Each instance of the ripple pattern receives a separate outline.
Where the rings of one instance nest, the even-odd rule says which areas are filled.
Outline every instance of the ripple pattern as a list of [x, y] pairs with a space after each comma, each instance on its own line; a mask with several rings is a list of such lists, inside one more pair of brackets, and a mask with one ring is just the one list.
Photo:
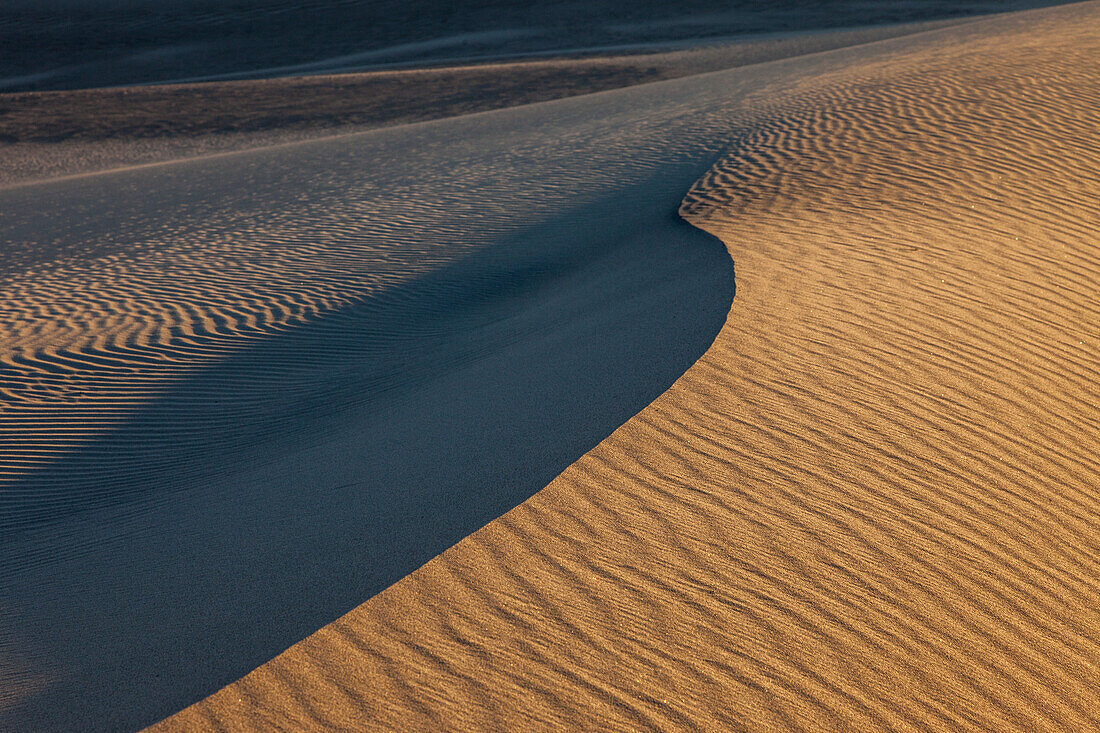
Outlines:
[[987, 21], [865, 50], [845, 68], [819, 78], [776, 82], [755, 122], [742, 126], [725, 158], [691, 190], [681, 209], [686, 218], [723, 239], [736, 262], [738, 290], [726, 326], [713, 346], [674, 387], [538, 494], [364, 605], [203, 702], [164, 722], [159, 729], [299, 729], [369, 724], [390, 729], [975, 730], [1059, 731], [1100, 729], [1100, 398], [1100, 65], [1100, 4], [1084, 4]]
[[725, 99], [695, 111], [696, 94], [642, 87], [604, 95], [0, 190], [0, 391], [0, 676], [5, 680], [0, 729], [138, 728], [203, 697], [355, 606], [527, 497], [670, 385], [713, 340], [728, 308], [732, 271], [718, 242], [674, 216], [681, 193], [713, 163], [729, 125]]
[[[525, 143], [501, 150], [439, 138], [430, 126], [400, 153], [385, 134], [349, 160], [343, 140], [322, 143], [288, 159], [258, 155], [207, 161], [212, 171], [199, 188], [187, 165], [123, 172], [122, 194], [113, 199], [90, 178], [6, 191], [5, 245], [0, 266], [0, 364], [0, 529], [33, 529], [80, 509], [116, 505], [127, 495], [150, 495], [153, 483], [165, 490], [174, 478], [147, 479], [161, 468], [156, 447], [175, 446], [172, 462], [185, 466], [217, 445], [238, 453], [261, 436], [294, 430], [300, 410], [331, 413], [415, 378], [415, 371], [391, 375], [383, 385], [340, 377], [354, 362], [396, 355], [424, 336], [445, 338], [453, 318], [478, 310], [474, 299], [521, 289], [524, 271], [551, 273], [578, 265], [565, 254], [524, 249], [523, 231], [565, 198], [595, 192], [630, 169], [643, 176], [659, 157], [655, 149], [618, 164], [608, 161], [619, 144], [635, 150], [655, 124], [644, 120], [640, 128], [613, 141], [588, 128], [557, 142], [567, 148], [605, 147], [606, 168], [582, 177], [561, 163], [535, 187], [522, 180], [523, 160], [546, 158], [548, 151]], [[198, 372], [214, 371], [204, 388], [159, 409], [160, 421], [123, 440], [128, 423]], [[272, 349], [266, 378], [233, 367], [233, 358], [246, 350]], [[687, 159], [714, 154], [698, 135], [672, 155]], [[504, 242], [503, 255], [461, 269], [460, 260]], [[409, 320], [411, 307], [420, 311], [401, 336], [386, 319], [396, 308]], [[414, 302], [426, 289], [407, 285], [431, 277], [431, 297]], [[471, 191], [500, 192], [501, 200], [471, 195]], [[120, 476], [119, 464], [133, 465], [133, 475]], [[328, 333], [328, 351], [315, 351]], [[722, 124], [715, 114], [702, 127]], [[311, 336], [294, 335], [308, 325]], [[446, 170], [435, 162], [448, 155]], [[154, 186], [148, 197], [138, 188]], [[192, 476], [182, 467], [176, 478]]]

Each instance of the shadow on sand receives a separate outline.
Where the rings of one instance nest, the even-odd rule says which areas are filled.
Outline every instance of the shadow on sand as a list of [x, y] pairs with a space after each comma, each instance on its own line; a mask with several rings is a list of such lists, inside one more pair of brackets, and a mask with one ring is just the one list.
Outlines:
[[668, 388], [710, 345], [727, 317], [733, 290], [732, 262], [722, 244], [665, 209], [646, 212], [647, 196], [628, 191], [559, 218], [420, 280], [258, 343], [182, 381], [111, 434], [26, 479], [14, 492], [28, 500], [1, 513], [11, 541], [0, 555], [10, 593], [0, 643], [8, 663], [51, 680], [0, 716], [0, 727], [18, 723], [25, 729], [136, 728], [156, 721], [220, 688], [371, 597], [475, 530], [522, 502]]

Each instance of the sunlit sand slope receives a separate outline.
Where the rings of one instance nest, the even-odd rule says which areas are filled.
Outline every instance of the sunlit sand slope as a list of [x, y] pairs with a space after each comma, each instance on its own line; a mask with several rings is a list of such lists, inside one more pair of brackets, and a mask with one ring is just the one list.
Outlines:
[[775, 90], [773, 110], [742, 130], [725, 157], [685, 198], [683, 216], [723, 239], [736, 263], [737, 295], [718, 341], [675, 386], [534, 497], [332, 625], [161, 727], [242, 729], [366, 723], [399, 729], [672, 728], [883, 730], [1093, 730], [1100, 727], [1100, 411], [1100, 202], [1100, 5], [1092, 3], [975, 24], [846, 54], [846, 66], [826, 78]]

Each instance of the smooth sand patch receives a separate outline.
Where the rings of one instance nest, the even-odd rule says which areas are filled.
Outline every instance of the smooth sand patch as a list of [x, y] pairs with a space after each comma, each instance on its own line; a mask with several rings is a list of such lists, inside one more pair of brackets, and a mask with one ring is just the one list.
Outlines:
[[158, 729], [295, 729], [334, 726], [416, 729], [1091, 730], [1100, 726], [1100, 572], [1098, 427], [1100, 152], [1100, 4], [1084, 4], [1005, 18], [831, 55], [835, 70], [812, 77], [796, 62], [779, 63], [766, 102], [733, 139], [728, 155], [688, 194], [683, 215], [724, 240], [737, 266], [737, 297], [714, 346], [665, 394], [532, 498], [350, 613], [227, 688], [163, 723]]

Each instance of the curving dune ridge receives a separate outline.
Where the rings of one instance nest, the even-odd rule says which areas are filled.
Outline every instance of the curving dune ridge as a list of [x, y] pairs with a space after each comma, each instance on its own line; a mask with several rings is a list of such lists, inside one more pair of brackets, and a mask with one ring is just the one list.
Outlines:
[[[712, 347], [673, 387], [536, 495], [353, 611], [211, 697], [164, 722], [159, 728], [269, 729], [370, 724], [390, 728], [639, 728], [893, 730], [1091, 730], [1100, 727], [1100, 465], [1099, 460], [1100, 222], [1100, 3], [1081, 3], [768, 66], [768, 84], [753, 90], [731, 118], [738, 129], [724, 158], [687, 194], [682, 215], [724, 240], [737, 266], [737, 294], [724, 327]], [[721, 75], [679, 86], [719, 94]]]
[[[719, 242], [675, 216], [682, 193], [712, 164], [728, 126], [720, 102], [696, 115], [693, 95], [667, 88], [512, 110], [0, 190], [0, 298], [8, 317], [0, 326], [0, 520], [6, 541], [0, 548], [0, 728], [61, 730], [141, 727], [203, 698], [349, 610], [531, 495], [668, 387], [712, 342], [730, 306], [732, 266]], [[649, 115], [638, 115], [634, 102], [648, 96]]]

